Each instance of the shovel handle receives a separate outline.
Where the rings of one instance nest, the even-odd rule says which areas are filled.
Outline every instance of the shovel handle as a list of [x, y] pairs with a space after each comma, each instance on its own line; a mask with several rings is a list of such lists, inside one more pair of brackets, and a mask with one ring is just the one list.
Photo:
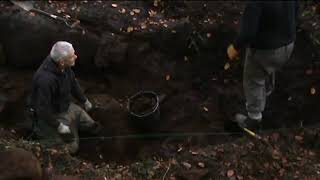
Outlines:
[[69, 28], [73, 28], [79, 25], [80, 24], [80, 20], [75, 19], [71, 19], [69, 20], [65, 18], [63, 18], [59, 16], [57, 16], [53, 14], [47, 13], [49, 12], [41, 11], [43, 10], [33, 8], [32, 11], [42, 14], [43, 14], [52, 18], [56, 20], [59, 20], [64, 22]]

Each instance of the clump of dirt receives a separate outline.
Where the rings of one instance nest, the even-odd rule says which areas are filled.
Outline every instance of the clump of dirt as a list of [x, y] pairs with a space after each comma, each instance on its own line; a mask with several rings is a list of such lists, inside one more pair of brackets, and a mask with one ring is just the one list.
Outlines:
[[131, 100], [130, 105], [130, 109], [132, 113], [140, 115], [143, 115], [152, 111], [156, 105], [157, 101], [156, 97], [148, 95], [149, 94], [142, 94], [132, 99]]

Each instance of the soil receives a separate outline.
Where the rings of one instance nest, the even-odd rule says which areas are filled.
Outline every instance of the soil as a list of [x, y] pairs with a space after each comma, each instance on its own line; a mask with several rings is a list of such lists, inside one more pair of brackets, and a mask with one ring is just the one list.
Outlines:
[[[0, 150], [22, 148], [33, 153], [46, 169], [49, 165], [46, 158], [50, 157], [55, 173], [59, 175], [77, 175], [84, 179], [315, 179], [319, 178], [319, 131], [318, 126], [319, 88], [319, 47], [317, 41], [319, 26], [319, 15], [314, 15], [314, 5], [310, 1], [302, 11], [305, 15], [299, 31], [292, 59], [277, 75], [276, 89], [268, 99], [263, 123], [262, 141], [247, 135], [230, 122], [232, 113], [244, 106], [242, 87], [243, 53], [239, 61], [229, 62], [225, 55], [226, 48], [236, 34], [234, 30], [238, 25], [239, 15], [242, 10], [243, 4], [239, 2], [166, 2], [161, 1], [121, 2], [114, 3], [101, 1], [91, 2], [84, 1], [78, 4], [50, 1], [49, 4], [38, 2], [37, 6], [53, 13], [69, 14], [74, 16], [73, 5], [82, 8], [78, 17], [90, 36], [84, 37], [77, 34], [62, 36], [53, 33], [37, 34], [39, 38], [31, 38], [34, 44], [25, 45], [25, 41], [16, 41], [20, 36], [10, 39], [8, 34], [14, 35], [13, 31], [5, 32], [6, 28], [24, 29], [29, 26], [6, 25], [1, 31], [7, 33], [1, 36], [7, 55], [7, 65], [0, 67], [0, 94], [4, 107], [0, 113], [1, 124], [0, 137]], [[80, 153], [73, 157], [68, 154], [62, 145], [49, 148], [28, 139], [30, 134], [31, 120], [25, 118], [26, 100], [30, 90], [32, 75], [53, 40], [51, 36], [75, 38], [75, 47], [79, 47], [79, 59], [74, 70], [85, 93], [95, 106], [90, 115], [104, 127], [99, 137], [81, 132]], [[133, 127], [129, 122], [127, 103], [130, 96], [142, 90], [151, 90], [159, 94], [166, 94], [166, 100], [160, 105], [161, 115], [161, 123], [155, 132], [147, 133]], [[25, 14], [3, 1], [0, 5], [3, 10], [1, 15], [11, 12], [14, 18], [29, 17], [22, 20], [38, 23], [43, 28], [51, 27], [58, 28], [57, 32], [63, 33], [61, 24], [48, 22], [41, 16]], [[152, 11], [156, 11], [157, 15], [145, 30], [140, 25]], [[136, 17], [139, 22], [132, 20], [128, 10], [139, 6], [141, 13]], [[145, 98], [134, 111], [141, 112], [148, 109], [150, 103]], [[176, 25], [172, 28], [169, 20], [156, 26], [154, 19], [175, 19]], [[127, 9], [125, 15], [113, 17], [122, 8]], [[35, 47], [39, 48], [41, 56], [29, 50]], [[130, 32], [126, 32], [130, 26], [138, 28]], [[191, 49], [187, 47], [191, 41], [196, 42]], [[186, 21], [181, 28], [178, 23]], [[123, 24], [124, 31], [117, 27]], [[21, 45], [29, 48], [17, 48]], [[97, 39], [105, 40], [100, 43]], [[111, 12], [115, 14], [104, 14]]]

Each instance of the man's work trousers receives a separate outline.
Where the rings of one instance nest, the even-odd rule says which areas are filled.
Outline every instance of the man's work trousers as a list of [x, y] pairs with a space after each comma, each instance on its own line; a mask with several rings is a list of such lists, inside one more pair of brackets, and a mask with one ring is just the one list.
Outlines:
[[78, 130], [90, 131], [90, 127], [91, 128], [95, 125], [95, 121], [87, 114], [87, 112], [77, 105], [73, 103], [70, 103], [68, 110], [68, 111], [55, 115], [58, 122], [62, 123], [70, 128], [73, 140], [77, 142], [78, 143], [79, 139]]
[[288, 45], [278, 48], [279, 49], [264, 50], [249, 48], [247, 48], [245, 62], [244, 66], [243, 81], [244, 91], [246, 99], [246, 107], [249, 117], [253, 119], [262, 119], [262, 113], [265, 109], [266, 99], [267, 93], [271, 93], [275, 83], [275, 72], [281, 68], [289, 59], [292, 53], [294, 45], [294, 42]]

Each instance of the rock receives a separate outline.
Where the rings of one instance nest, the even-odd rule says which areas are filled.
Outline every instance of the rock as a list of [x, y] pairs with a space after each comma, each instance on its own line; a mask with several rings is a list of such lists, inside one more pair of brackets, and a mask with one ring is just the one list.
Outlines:
[[193, 166], [192, 165], [186, 162], [182, 162], [182, 164], [185, 168], [189, 169]]
[[22, 149], [15, 149], [11, 150], [0, 152], [1, 165], [0, 166], [0, 179], [25, 179], [42, 180], [42, 172], [41, 165], [37, 158], [30, 152], [26, 151]]

